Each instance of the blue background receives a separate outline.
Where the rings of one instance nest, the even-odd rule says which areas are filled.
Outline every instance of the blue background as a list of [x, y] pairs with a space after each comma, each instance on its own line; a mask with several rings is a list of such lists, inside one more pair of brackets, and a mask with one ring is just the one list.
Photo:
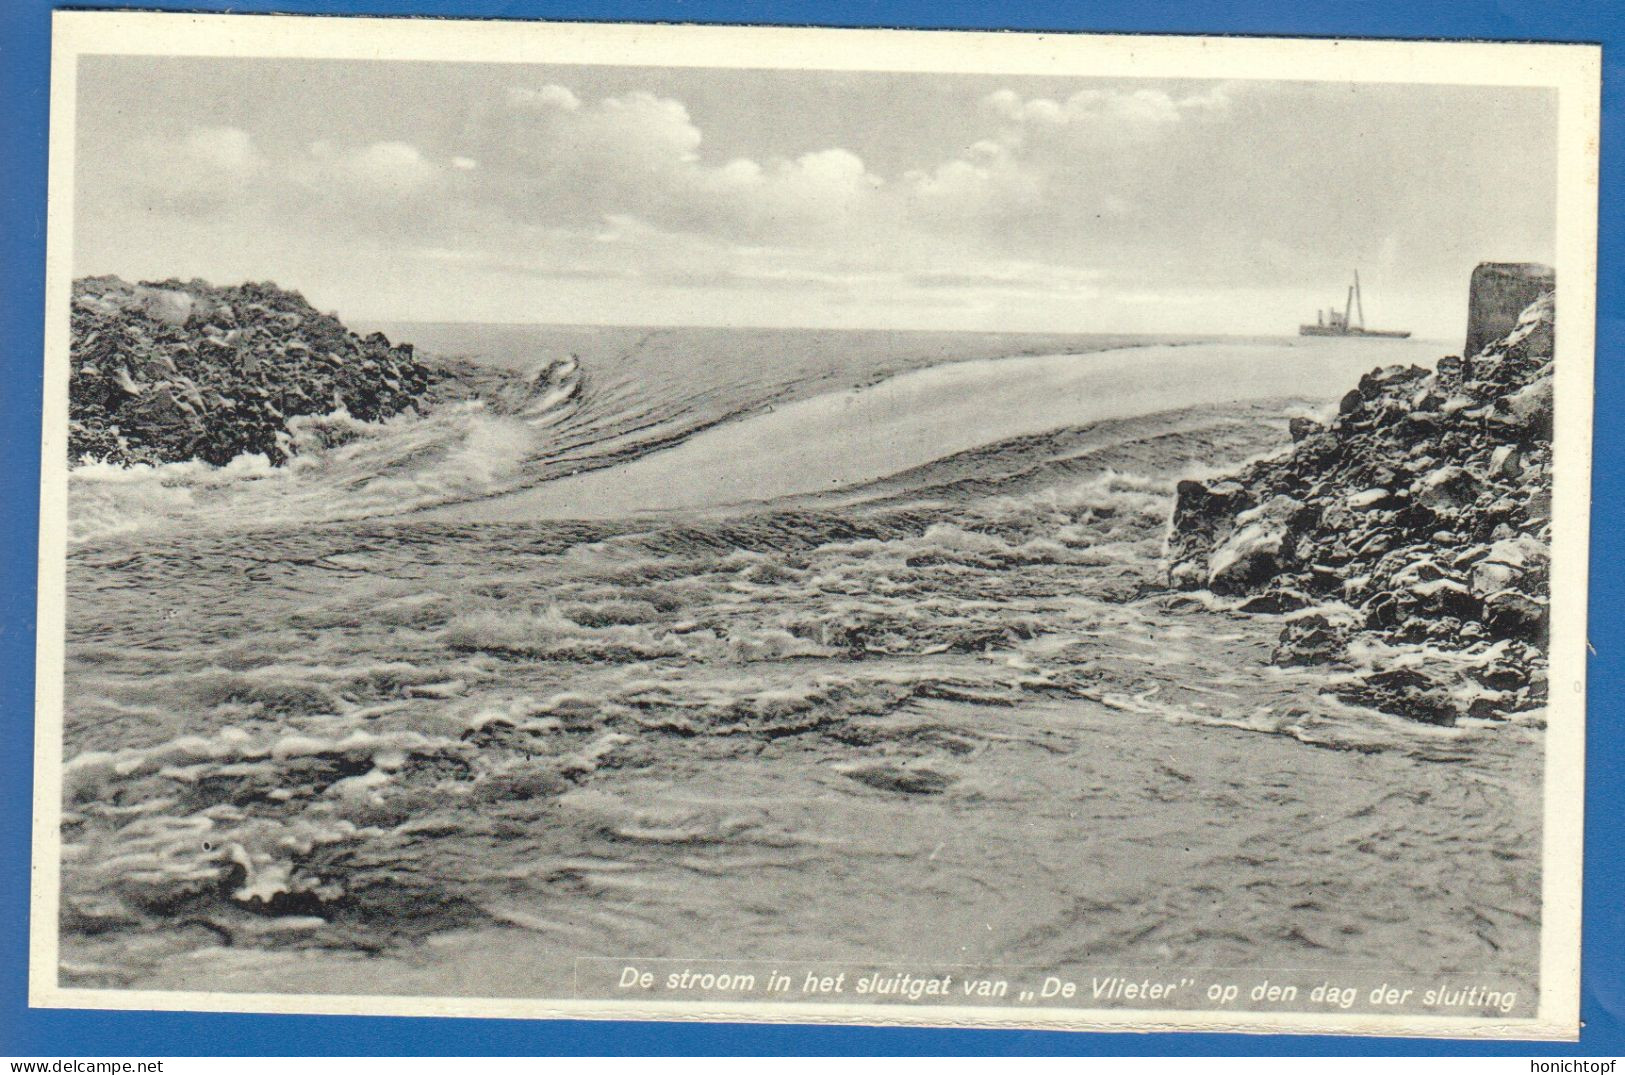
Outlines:
[[1625, 214], [1621, 201], [1621, 50], [1625, 50], [1625, 4], [1513, 0], [1464, 2], [1369, 0], [1203, 0], [1176, 4], [1149, 0], [1033, 0], [995, 5], [984, 0], [471, 0], [143, 0], [134, 6], [174, 10], [319, 13], [899, 27], [1580, 41], [1605, 44], [1591, 610], [1582, 1037], [1580, 1045], [1213, 1035], [1098, 1035], [1039, 1032], [137, 1013], [31, 1010], [26, 1007], [27, 903], [31, 785], [35, 585], [43, 315], [50, 10], [52, 0], [0, 0], [0, 267], [0, 365], [0, 711], [6, 748], [0, 752], [0, 917], [0, 1053], [16, 1056], [163, 1055], [509, 1055], [538, 1053], [1091, 1054], [1191, 1054], [1604, 1055], [1625, 1053], [1625, 853], [1625, 813], [1617, 778], [1625, 764], [1625, 734], [1616, 726], [1625, 630], [1614, 613], [1625, 590], [1625, 427], [1613, 417], [1625, 404], [1620, 308], [1625, 285], [1619, 266]]

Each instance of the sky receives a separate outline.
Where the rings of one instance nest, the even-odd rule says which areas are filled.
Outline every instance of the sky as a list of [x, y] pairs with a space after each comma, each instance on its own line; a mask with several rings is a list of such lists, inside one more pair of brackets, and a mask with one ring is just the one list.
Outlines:
[[734, 325], [1079, 332], [1292, 333], [1320, 307], [1341, 302], [1353, 269], [1361, 272], [1368, 323], [1441, 339], [1461, 334], [1469, 272], [1480, 260], [1553, 260], [1556, 175], [1556, 93], [1539, 89], [1262, 81], [1189, 81], [552, 65], [90, 56], [79, 60], [73, 272], [143, 279], [272, 280], [351, 320]]

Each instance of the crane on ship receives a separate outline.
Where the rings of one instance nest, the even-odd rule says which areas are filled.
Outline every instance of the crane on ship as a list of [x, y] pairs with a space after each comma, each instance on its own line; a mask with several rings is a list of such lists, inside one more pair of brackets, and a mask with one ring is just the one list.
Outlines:
[[[1353, 275], [1353, 282], [1348, 289], [1343, 311], [1332, 308], [1317, 311], [1317, 321], [1314, 325], [1302, 324], [1298, 332], [1303, 336], [1390, 338], [1409, 338], [1411, 334], [1409, 330], [1388, 330], [1370, 329], [1366, 327], [1363, 309], [1363, 297], [1357, 268]], [[1357, 320], [1351, 320], [1351, 314], [1357, 315]]]

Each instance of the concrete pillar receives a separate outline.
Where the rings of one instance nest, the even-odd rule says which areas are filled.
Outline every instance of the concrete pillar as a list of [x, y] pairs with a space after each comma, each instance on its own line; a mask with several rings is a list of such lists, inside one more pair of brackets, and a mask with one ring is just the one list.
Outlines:
[[1516, 324], [1520, 311], [1555, 286], [1555, 273], [1551, 267], [1533, 263], [1481, 263], [1473, 271], [1470, 284], [1468, 324], [1463, 356], [1475, 356], [1487, 345], [1506, 335]]

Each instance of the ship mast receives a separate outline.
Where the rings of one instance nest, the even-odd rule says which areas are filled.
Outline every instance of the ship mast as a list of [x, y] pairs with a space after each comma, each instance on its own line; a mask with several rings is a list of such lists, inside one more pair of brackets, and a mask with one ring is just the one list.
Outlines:
[[1374, 330], [1366, 328], [1363, 297], [1363, 287], [1357, 268], [1352, 271], [1352, 282], [1347, 289], [1344, 306], [1340, 312], [1335, 306], [1316, 310], [1315, 324], [1303, 324], [1299, 325], [1300, 335], [1308, 336], [1357, 337], [1374, 337], [1396, 339], [1410, 338], [1411, 333], [1407, 330]]

